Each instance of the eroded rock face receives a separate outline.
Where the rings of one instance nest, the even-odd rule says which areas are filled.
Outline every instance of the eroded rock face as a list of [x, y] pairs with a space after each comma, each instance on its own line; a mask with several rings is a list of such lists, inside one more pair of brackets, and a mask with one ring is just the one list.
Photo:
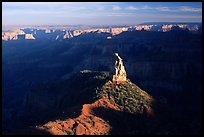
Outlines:
[[63, 39], [68, 39], [73, 37], [72, 33], [70, 31], [66, 31], [66, 33], [63, 37]]
[[36, 129], [43, 130], [48, 132], [53, 135], [105, 135], [109, 133], [111, 129], [111, 127], [106, 120], [103, 119], [97, 116], [96, 115], [94, 109], [100, 108], [102, 107], [108, 109], [119, 110], [118, 107], [111, 102], [110, 102], [106, 99], [100, 99], [91, 104], [85, 104], [82, 106], [81, 115], [75, 118], [70, 118], [63, 121], [57, 120], [59, 121], [52, 121], [45, 124], [44, 125], [36, 126]]
[[25, 39], [35, 39], [33, 35], [34, 34], [25, 34]]
[[122, 59], [118, 54], [119, 53], [115, 53], [115, 54], [117, 58], [117, 59], [115, 63], [115, 75], [113, 75], [112, 81], [115, 83], [120, 84], [121, 83], [125, 83], [126, 81], [127, 74], [126, 73], [125, 68], [123, 64]]

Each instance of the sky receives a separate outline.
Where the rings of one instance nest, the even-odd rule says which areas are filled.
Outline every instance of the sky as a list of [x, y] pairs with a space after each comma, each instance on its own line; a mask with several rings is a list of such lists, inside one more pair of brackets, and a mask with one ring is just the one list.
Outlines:
[[147, 22], [202, 22], [202, 2], [2, 2], [2, 24], [5, 25], [74, 25], [78, 24], [89, 25], [132, 25]]

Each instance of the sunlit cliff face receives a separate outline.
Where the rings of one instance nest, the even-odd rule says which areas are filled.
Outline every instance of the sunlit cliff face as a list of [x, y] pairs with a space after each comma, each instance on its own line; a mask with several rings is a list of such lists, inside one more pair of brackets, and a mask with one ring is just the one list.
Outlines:
[[[62, 38], [65, 39], [69, 39], [80, 35], [86, 33], [107, 33], [113, 36], [121, 34], [122, 32], [131, 31], [142, 31], [140, 30], [152, 31], [153, 27], [155, 27], [157, 28], [153, 30], [156, 31], [160, 31], [164, 32], [172, 30], [173, 27], [177, 26], [182, 29], [188, 29], [191, 31], [198, 31], [199, 29], [199, 25], [193, 24], [195, 25], [179, 24], [171, 24], [155, 25], [149, 24], [151, 25], [140, 25], [123, 27], [111, 28], [96, 28], [84, 29], [80, 29], [70, 30], [70, 28], [66, 28], [62, 26], [62, 27], [55, 30], [48, 27], [36, 28], [30, 28], [30, 32], [29, 34], [24, 32], [24, 29], [16, 29], [13, 31], [6, 32], [2, 32], [2, 40], [16, 40], [18, 39], [18, 35], [25, 35], [25, 39], [35, 39], [35, 35], [39, 35], [35, 32], [38, 31], [40, 31], [40, 33], [49, 34], [54, 34], [56, 30], [63, 35]], [[57, 39], [59, 39], [58, 37]], [[108, 39], [110, 39], [109, 37]]]

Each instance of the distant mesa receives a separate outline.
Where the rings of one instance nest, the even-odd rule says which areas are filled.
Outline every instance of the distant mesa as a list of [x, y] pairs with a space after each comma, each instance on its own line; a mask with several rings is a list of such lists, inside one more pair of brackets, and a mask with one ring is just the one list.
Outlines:
[[70, 31], [66, 31], [65, 36], [64, 34], [63, 39], [66, 39], [73, 38], [73, 36], [71, 32]]
[[34, 41], [35, 38], [32, 33], [26, 33], [22, 30], [20, 29], [19, 31], [18, 29], [10, 32], [2, 32], [2, 40], [8, 41], [9, 40], [18, 40], [33, 39]]
[[124, 65], [123, 64], [122, 58], [117, 54], [119, 53], [115, 53], [115, 55], [117, 58], [117, 59], [115, 63], [115, 75], [113, 75], [112, 81], [114, 82], [112, 83], [117, 83], [118, 84], [122, 83], [126, 83], [126, 78], [127, 76]]
[[127, 27], [124, 27], [120, 28], [113, 28], [112, 27], [111, 32], [113, 36], [116, 35], [117, 35], [123, 32], [124, 31], [128, 31], [128, 28]]
[[[181, 30], [185, 30], [187, 29], [194, 32], [200, 31], [200, 27], [202, 27], [202, 24], [197, 23], [193, 24], [179, 23], [165, 23], [161, 24], [157, 23], [158, 24], [152, 23], [148, 23], [144, 24], [130, 26], [120, 27], [95, 28], [76, 28], [72, 29], [68, 28], [65, 28], [62, 26], [58, 28], [48, 28], [50, 27], [42, 28], [35, 28], [18, 29], [10, 31], [3, 31], [2, 34], [2, 40], [6, 41], [11, 40], [25, 39], [37, 39], [43, 36], [43, 38], [54, 36], [55, 38], [55, 40], [64, 39], [70, 39], [74, 37], [78, 36], [85, 33], [90, 33], [94, 32], [99, 33], [108, 33], [112, 36], [108, 36], [107, 39], [112, 39], [112, 37], [121, 34], [122, 32], [133, 31], [158, 31], [165, 32], [173, 30], [177, 29], [176, 30], [180, 29]], [[62, 37], [57, 37], [57, 35], [62, 35]]]
[[31, 34], [25, 34], [25, 39], [35, 39], [35, 37]]

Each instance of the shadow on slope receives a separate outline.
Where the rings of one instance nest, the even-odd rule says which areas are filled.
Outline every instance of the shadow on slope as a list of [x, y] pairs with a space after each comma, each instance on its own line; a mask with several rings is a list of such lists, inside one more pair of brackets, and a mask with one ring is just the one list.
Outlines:
[[54, 83], [42, 83], [34, 86], [30, 92], [27, 95], [25, 102], [25, 108], [22, 113], [24, 113], [19, 117], [15, 117], [11, 122], [6, 121], [4, 127], [10, 127], [4, 130], [6, 134], [16, 133], [23, 128], [29, 127], [31, 126], [42, 125], [50, 121], [60, 120], [64, 120], [68, 118], [74, 118], [80, 115], [83, 104], [92, 103], [95, 99], [95, 89], [103, 85], [109, 78], [109, 73], [105, 72], [90, 71], [86, 70], [76, 74], [72, 75], [69, 79], [61, 81], [57, 81]]
[[157, 125], [155, 119], [144, 114], [134, 114], [126, 112], [120, 111], [115, 110], [102, 107], [97, 107], [99, 108], [94, 108], [93, 111], [94, 115], [99, 117], [103, 119], [108, 122], [111, 127], [112, 127], [110, 132], [109, 133], [109, 134], [114, 135], [120, 135], [135, 134], [139, 135], [150, 134], [155, 134], [157, 130], [153, 129], [152, 129], [153, 124], [156, 125]]

